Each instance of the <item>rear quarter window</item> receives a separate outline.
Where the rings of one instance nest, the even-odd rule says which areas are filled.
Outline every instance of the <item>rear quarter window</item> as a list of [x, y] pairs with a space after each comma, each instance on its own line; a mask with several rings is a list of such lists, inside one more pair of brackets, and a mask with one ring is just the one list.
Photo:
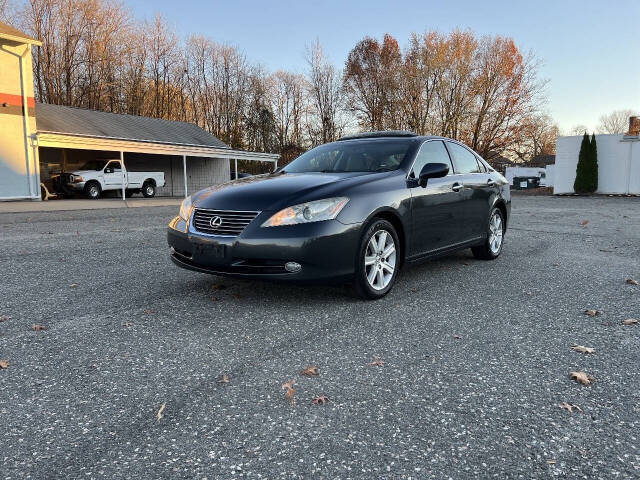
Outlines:
[[450, 142], [447, 142], [447, 146], [453, 158], [453, 161], [457, 174], [480, 173], [479, 163], [476, 158], [475, 154], [466, 148], [458, 144]]

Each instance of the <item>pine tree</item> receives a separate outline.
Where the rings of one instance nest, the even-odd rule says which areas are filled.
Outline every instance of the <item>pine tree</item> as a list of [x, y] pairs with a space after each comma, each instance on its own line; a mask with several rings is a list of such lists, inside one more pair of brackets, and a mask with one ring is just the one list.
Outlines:
[[598, 190], [598, 171], [597, 148], [596, 139], [595, 134], [592, 134], [590, 143], [589, 156], [589, 166], [590, 170], [589, 181], [589, 185], [588, 185], [590, 194]]
[[574, 192], [582, 194], [589, 193], [590, 184], [588, 179], [590, 170], [589, 163], [591, 145], [588, 134], [585, 132], [582, 140], [576, 171], [576, 175], [574, 183]]

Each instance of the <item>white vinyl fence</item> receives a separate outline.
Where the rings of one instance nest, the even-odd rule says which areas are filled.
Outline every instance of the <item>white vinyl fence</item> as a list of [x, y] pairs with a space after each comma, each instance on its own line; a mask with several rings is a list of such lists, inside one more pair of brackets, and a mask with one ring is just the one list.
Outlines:
[[[597, 193], [606, 194], [640, 194], [640, 139], [636, 137], [626, 137], [622, 135], [596, 135], [596, 139], [598, 154], [598, 188]], [[566, 136], [557, 138], [555, 171], [553, 173], [554, 194], [567, 194], [574, 193], [573, 186], [575, 179], [576, 171], [582, 136]]]

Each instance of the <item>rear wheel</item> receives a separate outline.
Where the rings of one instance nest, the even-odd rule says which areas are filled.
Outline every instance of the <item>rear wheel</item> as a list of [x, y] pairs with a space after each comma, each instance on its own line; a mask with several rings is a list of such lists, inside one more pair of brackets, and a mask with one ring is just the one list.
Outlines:
[[100, 198], [101, 193], [101, 189], [99, 184], [96, 182], [89, 182], [85, 187], [84, 191], [86, 196], [91, 199], [96, 199]]
[[147, 198], [151, 198], [155, 196], [156, 190], [156, 186], [151, 182], [147, 182], [143, 185], [142, 190], [143, 196]]
[[490, 214], [487, 229], [487, 237], [483, 245], [475, 247], [472, 247], [472, 253], [476, 258], [486, 260], [492, 260], [498, 257], [502, 251], [505, 225], [503, 212], [498, 208], [494, 208]]
[[356, 261], [356, 272], [354, 280], [354, 287], [359, 296], [366, 299], [376, 299], [385, 296], [392, 288], [396, 280], [400, 263], [400, 246], [397, 233], [392, 224], [382, 219], [375, 219], [368, 227], [361, 240]]

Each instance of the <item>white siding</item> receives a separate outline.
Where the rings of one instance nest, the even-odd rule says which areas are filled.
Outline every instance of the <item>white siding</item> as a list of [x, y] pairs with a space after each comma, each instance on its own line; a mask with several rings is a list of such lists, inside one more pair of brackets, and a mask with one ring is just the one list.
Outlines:
[[[640, 194], [640, 142], [625, 140], [623, 135], [596, 135], [596, 139], [598, 151], [598, 188], [597, 193], [608, 194]], [[582, 136], [558, 137], [556, 149], [556, 159], [554, 177], [554, 194], [565, 194], [574, 193], [573, 188]]]

